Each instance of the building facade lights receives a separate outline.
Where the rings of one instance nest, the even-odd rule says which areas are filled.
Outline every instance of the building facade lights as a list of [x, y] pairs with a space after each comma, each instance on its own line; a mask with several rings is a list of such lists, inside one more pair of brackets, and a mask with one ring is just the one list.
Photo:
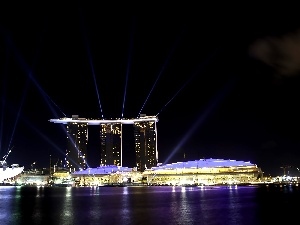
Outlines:
[[[122, 166], [122, 124], [132, 124], [134, 127], [135, 144], [136, 162], [137, 170], [143, 172], [146, 168], [150, 168], [153, 166], [157, 166], [158, 159], [156, 122], [159, 122], [156, 116], [147, 116], [143, 113], [139, 118], [133, 119], [122, 119], [100, 120], [80, 118], [76, 115], [73, 115], [72, 118], [50, 119], [49, 122], [67, 124], [68, 135], [67, 139], [68, 145], [66, 156], [66, 163], [67, 167], [72, 167], [78, 163], [79, 167], [84, 169], [87, 165], [85, 160], [82, 162], [77, 159], [86, 159], [86, 151], [88, 136], [88, 132], [87, 125], [100, 125], [100, 146], [101, 156], [99, 161], [101, 166], [111, 165]], [[78, 125], [77, 136], [74, 129], [75, 125]], [[79, 154], [76, 161], [76, 152]], [[78, 138], [80, 137], [86, 137], [84, 138]]]

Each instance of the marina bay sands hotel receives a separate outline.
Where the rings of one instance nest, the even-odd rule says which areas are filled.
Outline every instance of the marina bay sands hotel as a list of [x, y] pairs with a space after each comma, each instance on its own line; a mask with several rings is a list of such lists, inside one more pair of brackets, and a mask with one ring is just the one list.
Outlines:
[[157, 131], [156, 124], [158, 121], [157, 117], [153, 116], [146, 116], [145, 114], [141, 114], [137, 119], [114, 119], [108, 120], [100, 119], [102, 120], [81, 118], [77, 115], [72, 115], [72, 118], [50, 119], [49, 122], [65, 124], [67, 129], [66, 167], [71, 171], [76, 171], [87, 168], [87, 157], [88, 129], [88, 125], [95, 125], [100, 126], [100, 146], [101, 156], [99, 160], [101, 166], [111, 165], [122, 166], [122, 125], [127, 124], [132, 124], [134, 128], [135, 149], [136, 163], [137, 171], [143, 172], [145, 169], [157, 166], [158, 161], [157, 140]]

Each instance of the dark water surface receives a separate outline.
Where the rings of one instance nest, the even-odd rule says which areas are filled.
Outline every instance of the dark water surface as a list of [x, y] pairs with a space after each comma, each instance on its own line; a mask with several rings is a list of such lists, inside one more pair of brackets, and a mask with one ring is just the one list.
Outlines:
[[296, 187], [269, 188], [265, 187], [216, 187], [212, 188], [160, 186], [156, 187], [68, 187], [0, 187], [0, 225], [9, 224], [13, 225], [20, 224], [32, 225], [37, 224], [55, 224], [59, 225], [76, 224], [122, 224], [126, 225], [145, 224], [186, 224], [221, 225], [276, 224], [293, 222], [300, 213], [300, 189]]

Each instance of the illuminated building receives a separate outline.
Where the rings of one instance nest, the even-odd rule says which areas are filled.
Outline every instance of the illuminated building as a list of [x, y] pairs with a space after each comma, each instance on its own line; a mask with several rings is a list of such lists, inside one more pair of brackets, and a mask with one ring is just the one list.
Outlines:
[[[111, 165], [107, 166], [102, 166], [95, 168], [88, 168], [85, 170], [80, 171], [76, 171], [70, 175], [75, 182], [75, 186], [100, 186], [113, 184], [117, 185], [118, 184], [122, 184], [123, 182], [128, 183], [128, 180], [138, 182], [142, 177], [141, 173], [135, 171], [134, 172], [132, 168], [116, 166], [115, 165]], [[90, 175], [92, 174], [93, 176]]]
[[251, 183], [258, 180], [262, 178], [263, 174], [262, 170], [255, 164], [249, 162], [233, 160], [215, 159], [201, 159], [199, 160], [173, 163], [159, 166], [144, 171], [143, 175], [147, 178], [147, 183], [151, 184], [166, 185], [208, 185], [231, 184], [244, 184]]
[[121, 155], [122, 151], [122, 124], [118, 123], [114, 123], [110, 124], [109, 123], [105, 124], [101, 124], [100, 127], [101, 150], [101, 161], [100, 165], [104, 166], [105, 165], [113, 165], [120, 166], [122, 163], [122, 159]]
[[[67, 123], [67, 140], [66, 161], [66, 168], [72, 171], [83, 169], [87, 168], [86, 156], [87, 152], [88, 132], [88, 130], [87, 123], [82, 122], [87, 120], [84, 118], [78, 118], [78, 116], [73, 114], [72, 118], [73, 122], [71, 121]], [[82, 121], [81, 123], [77, 122], [78, 120]]]
[[95, 168], [89, 168], [85, 170], [72, 173], [71, 176], [81, 185], [100, 185], [151, 185], [160, 185], [183, 186], [187, 185], [198, 186], [227, 185], [241, 185], [252, 184], [262, 182], [263, 178], [263, 173], [260, 167], [248, 161], [216, 159], [205, 159], [167, 164], [154, 167], [147, 169], [143, 172], [137, 171], [132, 168], [115, 166], [102, 166]]
[[[147, 116], [141, 113], [141, 117], [133, 119], [112, 119], [108, 120], [104, 119], [99, 120], [97, 119], [92, 119], [78, 118], [78, 116], [72, 116], [72, 118], [50, 119], [49, 122], [66, 124], [68, 128], [68, 141], [67, 160], [66, 158], [68, 168], [83, 169], [87, 166], [86, 162], [87, 132], [87, 125], [100, 125], [100, 135], [101, 153], [100, 166], [106, 166], [111, 165], [122, 166], [122, 125], [133, 125], [135, 129], [134, 135], [135, 137], [136, 164], [140, 172], [147, 168], [150, 168], [157, 165], [158, 158], [157, 143], [157, 139], [156, 122], [159, 120], [154, 116]], [[76, 151], [78, 147], [79, 151]], [[80, 151], [83, 154], [79, 154]], [[79, 165], [76, 167], [73, 165]]]
[[[217, 186], [224, 185], [228, 187], [242, 185], [249, 185], [274, 183], [275, 184], [293, 184], [298, 186], [300, 179], [299, 177], [292, 177], [286, 176], [280, 177], [276, 177], [269, 181], [263, 177], [263, 173], [260, 167], [248, 161], [233, 160], [215, 159], [202, 159], [191, 161], [179, 162], [161, 165], [147, 169], [143, 172], [138, 171], [134, 168], [124, 167], [113, 165], [101, 166], [94, 168], [88, 168], [70, 173], [65, 171], [55, 172], [51, 180], [48, 180], [55, 186], [158, 186], [198, 186], [202, 189], [206, 186]], [[46, 185], [49, 176], [28, 172], [22, 174], [15, 179], [17, 184], [25, 184]]]
[[[136, 160], [136, 166], [138, 171], [143, 172], [145, 169], [150, 168], [157, 166], [158, 159], [157, 144], [156, 131], [157, 133], [156, 126], [156, 121], [139, 121], [134, 123], [135, 146]], [[146, 117], [144, 118], [148, 118], [144, 115], [142, 115], [141, 118]]]

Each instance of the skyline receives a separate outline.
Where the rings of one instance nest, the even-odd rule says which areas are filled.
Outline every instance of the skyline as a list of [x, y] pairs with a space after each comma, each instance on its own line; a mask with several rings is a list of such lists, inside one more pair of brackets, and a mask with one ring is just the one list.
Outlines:
[[[201, 15], [185, 17], [176, 15], [172, 16], [154, 16], [129, 14], [125, 16], [113, 14], [108, 17], [98, 14], [96, 8], [86, 6], [74, 6], [67, 10], [63, 4], [62, 8], [33, 10], [9, 11], [3, 14], [9, 18], [17, 17], [18, 21], [0, 19], [2, 65], [1, 70], [1, 146], [0, 157], [4, 156], [9, 149], [14, 147], [6, 161], [27, 166], [36, 161], [39, 166], [49, 166], [49, 155], [63, 160], [66, 143], [66, 135], [61, 125], [49, 123], [49, 120], [76, 115], [86, 118], [135, 118], [141, 113], [151, 117], [157, 115], [158, 149], [159, 162], [172, 162], [211, 158], [242, 160], [257, 164], [262, 170], [275, 175], [283, 172], [281, 168], [284, 164], [296, 167], [300, 166], [299, 111], [297, 104], [299, 96], [299, 61], [298, 51], [300, 44], [299, 26], [297, 20], [277, 19], [276, 14], [257, 18], [246, 24], [246, 16], [241, 18], [245, 25], [241, 27], [240, 22], [226, 18], [206, 24]], [[95, 168], [100, 161], [100, 150], [97, 146], [99, 134], [96, 126], [89, 126], [89, 142], [88, 149], [90, 165]], [[131, 168], [135, 150], [129, 151], [134, 133], [125, 144], [128, 154], [124, 160]], [[131, 127], [124, 126], [124, 133], [129, 135]]]

